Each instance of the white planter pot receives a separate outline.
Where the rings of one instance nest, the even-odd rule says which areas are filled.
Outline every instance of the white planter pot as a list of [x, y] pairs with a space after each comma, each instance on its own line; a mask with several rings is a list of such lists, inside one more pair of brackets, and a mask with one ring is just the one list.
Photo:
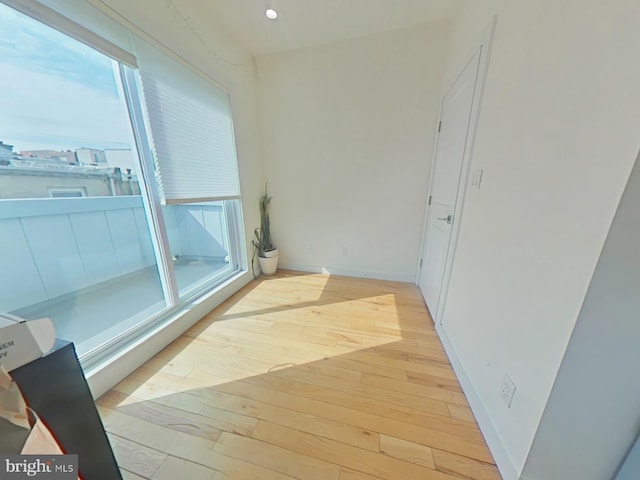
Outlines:
[[261, 270], [263, 275], [273, 275], [277, 271], [277, 267], [279, 255], [278, 249], [268, 252], [264, 252], [264, 257], [259, 256], [258, 259]]
[[277, 248], [274, 248], [276, 249], [264, 252], [263, 253], [263, 257], [266, 258], [277, 257], [279, 254], [279, 252]]

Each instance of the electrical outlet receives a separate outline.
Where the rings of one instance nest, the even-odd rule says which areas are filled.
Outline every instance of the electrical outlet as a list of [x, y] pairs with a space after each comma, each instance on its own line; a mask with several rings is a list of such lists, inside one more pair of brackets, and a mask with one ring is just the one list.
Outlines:
[[310, 243], [307, 248], [307, 252], [310, 253], [312, 253], [312, 246]]
[[342, 255], [346, 257], [347, 255], [348, 257], [348, 248], [346, 247], [344, 247], [342, 253]]
[[500, 394], [507, 407], [510, 408], [513, 398], [515, 393], [516, 387], [514, 383], [509, 376], [505, 373], [502, 383], [500, 387]]

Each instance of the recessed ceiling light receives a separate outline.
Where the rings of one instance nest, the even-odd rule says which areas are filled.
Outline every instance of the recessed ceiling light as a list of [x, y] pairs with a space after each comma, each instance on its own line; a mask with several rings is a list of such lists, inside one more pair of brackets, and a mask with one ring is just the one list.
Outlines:
[[272, 20], [274, 20], [278, 18], [278, 12], [275, 10], [270, 8], [265, 11], [265, 13], [266, 17]]

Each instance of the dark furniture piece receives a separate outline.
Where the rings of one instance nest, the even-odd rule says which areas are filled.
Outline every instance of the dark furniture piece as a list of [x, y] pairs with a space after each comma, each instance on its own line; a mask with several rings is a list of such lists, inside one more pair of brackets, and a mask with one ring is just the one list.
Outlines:
[[79, 471], [83, 480], [123, 480], [120, 472], [75, 351], [74, 344], [59, 339], [51, 352], [38, 359], [12, 371], [11, 375], [21, 390], [27, 403], [39, 416], [56, 438], [65, 452], [79, 455]]

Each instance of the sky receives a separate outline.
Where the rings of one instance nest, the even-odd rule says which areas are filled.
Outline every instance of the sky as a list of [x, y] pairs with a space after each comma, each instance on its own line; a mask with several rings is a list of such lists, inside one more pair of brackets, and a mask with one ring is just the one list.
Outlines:
[[23, 15], [0, 3], [0, 141], [14, 146], [14, 151], [46, 149], [71, 150], [82, 147], [101, 149], [112, 148], [129, 148], [131, 143], [131, 131], [124, 101], [120, 98], [115, 80], [112, 59], [65, 35]]

